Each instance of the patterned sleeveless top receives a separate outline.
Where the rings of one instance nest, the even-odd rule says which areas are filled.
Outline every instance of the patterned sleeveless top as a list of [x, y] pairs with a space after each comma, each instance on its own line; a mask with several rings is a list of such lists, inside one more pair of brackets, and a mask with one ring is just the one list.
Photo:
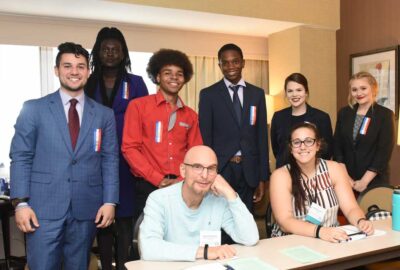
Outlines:
[[[327, 210], [323, 221], [321, 225], [325, 227], [334, 227], [339, 225], [337, 219], [337, 215], [339, 207], [338, 200], [333, 187], [331, 179], [329, 175], [328, 168], [325, 160], [319, 158], [316, 175], [309, 179], [300, 179], [301, 183], [306, 195], [305, 210], [301, 211], [295, 210], [294, 198], [293, 196], [292, 203], [293, 210], [296, 219], [305, 221], [305, 218], [308, 211], [312, 202], [312, 198], [314, 198], [316, 203], [322, 207]], [[271, 237], [277, 237], [289, 234], [282, 231], [277, 223], [274, 223], [273, 225]], [[289, 169], [289, 165], [286, 165], [286, 168]]]

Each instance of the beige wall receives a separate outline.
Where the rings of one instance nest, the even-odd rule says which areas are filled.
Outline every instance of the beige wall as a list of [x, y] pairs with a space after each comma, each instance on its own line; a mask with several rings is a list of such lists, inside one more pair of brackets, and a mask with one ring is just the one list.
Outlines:
[[296, 27], [270, 35], [269, 40], [269, 63], [270, 71], [269, 69], [270, 79], [270, 95], [276, 95], [282, 93], [284, 86], [284, 79], [291, 73], [295, 71], [299, 71], [301, 66], [300, 45], [300, 27]]
[[336, 31], [330, 30], [318, 29], [306, 27], [301, 27], [301, 41], [300, 45], [301, 65], [301, 71], [307, 78], [309, 83], [310, 95], [309, 101], [311, 105], [316, 107], [328, 113], [330, 116], [333, 126], [336, 121], [336, 52]]
[[284, 81], [287, 76], [294, 72], [299, 72], [305, 75], [309, 81], [310, 95], [309, 101], [311, 105], [329, 113], [334, 124], [336, 116], [336, 37], [335, 39], [336, 32], [332, 30], [319, 29], [301, 26], [274, 34], [269, 37], [269, 52], [270, 58], [269, 62], [270, 94], [275, 95], [275, 111], [289, 105], [284, 101]]
[[189, 55], [210, 56], [215, 57], [218, 50], [223, 44], [232, 42], [237, 44], [243, 49], [246, 58], [253, 59], [268, 60], [267, 38], [242, 36], [201, 32], [189, 31], [185, 31], [129, 25], [130, 24], [119, 24], [107, 22], [82, 20], [74, 20], [59, 18], [33, 17], [25, 16], [13, 16], [4, 14], [0, 16], [0, 44], [37, 45], [54, 47], [65, 41], [73, 41], [81, 44], [88, 48], [93, 46], [98, 31], [105, 26], [116, 26], [123, 32], [127, 41], [130, 51], [154, 52], [160, 48], [172, 48], [184, 51]]
[[251, 0], [197, 0], [143, 0], [115, 0], [113, 1], [120, 2], [170, 8], [182, 9], [222, 14], [283, 21], [297, 22], [312, 25], [318, 25], [325, 28], [338, 29], [340, 17], [339, 10], [339, 0]]

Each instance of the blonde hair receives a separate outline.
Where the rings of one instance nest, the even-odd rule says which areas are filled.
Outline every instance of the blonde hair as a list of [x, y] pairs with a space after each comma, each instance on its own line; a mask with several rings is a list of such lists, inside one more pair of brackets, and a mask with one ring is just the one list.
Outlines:
[[351, 76], [349, 83], [348, 103], [351, 108], [353, 108], [353, 107], [356, 102], [353, 98], [351, 92], [351, 85], [354, 80], [365, 79], [366, 79], [368, 83], [371, 87], [373, 98], [374, 102], [378, 92], [378, 85], [376, 80], [369, 72], [361, 71]]

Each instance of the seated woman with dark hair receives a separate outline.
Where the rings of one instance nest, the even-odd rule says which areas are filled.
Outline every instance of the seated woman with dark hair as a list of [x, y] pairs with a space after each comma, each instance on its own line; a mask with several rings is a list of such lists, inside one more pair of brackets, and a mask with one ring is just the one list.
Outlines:
[[354, 197], [347, 172], [344, 167], [335, 162], [318, 158], [323, 143], [315, 124], [304, 122], [293, 127], [290, 134], [289, 149], [289, 164], [274, 171], [271, 177], [270, 190], [270, 200], [276, 223], [273, 227], [272, 233], [273, 237], [289, 234], [295, 234], [320, 238], [327, 241], [336, 242], [347, 240], [349, 236], [338, 227], [337, 215], [339, 207], [350, 223], [368, 235], [372, 234], [374, 230], [372, 223], [365, 219], [365, 215], [358, 205]]

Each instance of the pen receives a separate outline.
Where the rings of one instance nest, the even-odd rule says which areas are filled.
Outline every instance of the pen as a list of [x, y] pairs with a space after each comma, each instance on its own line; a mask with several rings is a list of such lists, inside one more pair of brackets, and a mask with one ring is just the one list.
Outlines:
[[349, 238], [345, 240], [340, 240], [339, 243], [343, 243], [356, 240], [359, 240], [367, 237], [367, 234], [363, 232], [356, 232], [358, 233], [348, 234]]
[[365, 233], [361, 231], [359, 232], [348, 234], [348, 236], [360, 235], [365, 234]]
[[236, 270], [234, 268], [227, 264], [224, 264], [224, 266], [226, 269], [227, 270]]

